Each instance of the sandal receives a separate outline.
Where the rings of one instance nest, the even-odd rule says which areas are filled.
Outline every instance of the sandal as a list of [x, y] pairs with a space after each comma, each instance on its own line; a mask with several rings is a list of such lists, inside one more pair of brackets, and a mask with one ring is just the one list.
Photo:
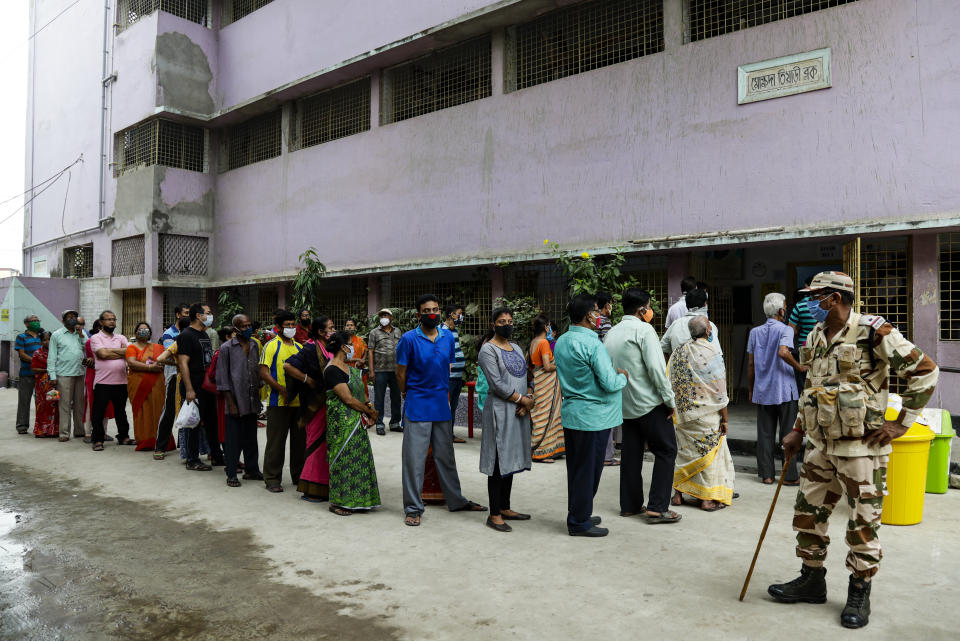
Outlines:
[[197, 461], [192, 463], [188, 462], [186, 465], [186, 470], [191, 471], [208, 471], [213, 470], [211, 466], [204, 464], [201, 461]]
[[555, 463], [555, 459], [533, 459], [533, 462], [546, 464], [550, 464]]
[[463, 511], [486, 512], [488, 508], [472, 501], [467, 500], [465, 504], [459, 508], [450, 511], [454, 512]]
[[155, 451], [153, 454], [153, 459], [159, 461], [161, 461], [165, 459], [165, 452], [159, 451]]
[[324, 499], [322, 499], [305, 495], [302, 495], [304, 496], [300, 496], [301, 500], [312, 503], [319, 503], [324, 502]]
[[620, 460], [616, 459], [612, 459], [608, 460], [605, 460], [603, 464], [605, 466], [620, 466], [621, 464]]
[[241, 487], [241, 483], [236, 477], [232, 477], [227, 479], [226, 483], [228, 487]]
[[466, 443], [466, 440], [460, 437], [454, 436], [453, 439], [453, 443], [457, 444]]
[[269, 486], [266, 486], [266, 490], [273, 493], [280, 493], [284, 491], [282, 486], [278, 485], [273, 485]]
[[104, 447], [103, 443], [94, 443], [92, 447], [93, 452], [94, 451], [103, 451]]
[[136, 441], [134, 439], [130, 438], [125, 438], [121, 440], [120, 441], [119, 436], [117, 441], [118, 445], [136, 445]]
[[347, 516], [352, 515], [352, 511], [350, 510], [333, 505], [330, 505], [328, 509], [333, 513], [342, 516]]
[[668, 511], [657, 514], [652, 514], [649, 512], [644, 512], [641, 516], [648, 524], [666, 523], [674, 523], [679, 521], [683, 517], [679, 514], [672, 511]]
[[[68, 437], [59, 437], [59, 442], [66, 442], [70, 440], [70, 438]], [[39, 436], [37, 436], [37, 438], [42, 438]]]
[[419, 526], [421, 521], [421, 516], [418, 514], [410, 514], [405, 517], [404, 521], [405, 525], [410, 526]]

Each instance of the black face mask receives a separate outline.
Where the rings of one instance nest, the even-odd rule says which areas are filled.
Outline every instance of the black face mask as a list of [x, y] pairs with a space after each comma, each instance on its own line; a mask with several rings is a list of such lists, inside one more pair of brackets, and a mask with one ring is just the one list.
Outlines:
[[104, 325], [104, 326], [101, 327], [102, 331], [107, 332], [105, 333], [111, 334], [115, 331], [115, 327], [108, 327]]
[[183, 317], [181, 317], [177, 322], [177, 326], [180, 330], [184, 329], [190, 325], [190, 323], [189, 318]]
[[429, 330], [436, 328], [440, 322], [439, 314], [425, 314], [420, 316], [420, 323], [423, 328]]
[[78, 323], [77, 319], [73, 318], [69, 318], [63, 322], [66, 327], [71, 329], [76, 327]]
[[507, 339], [511, 337], [514, 329], [514, 325], [499, 325], [494, 328], [496, 334], [501, 337]]
[[307, 319], [302, 319], [299, 321], [302, 326], [309, 327], [311, 323], [311, 319], [309, 318], [305, 318]]

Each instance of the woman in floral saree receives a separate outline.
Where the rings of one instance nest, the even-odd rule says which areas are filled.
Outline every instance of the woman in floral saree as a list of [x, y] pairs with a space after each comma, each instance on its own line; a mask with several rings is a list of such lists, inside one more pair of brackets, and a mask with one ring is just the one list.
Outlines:
[[725, 368], [717, 337], [713, 336], [713, 329], [706, 317], [698, 316], [690, 319], [691, 340], [678, 347], [670, 358], [668, 373], [675, 394], [676, 406], [675, 416], [678, 448], [674, 479], [674, 505], [682, 505], [683, 494], [689, 494], [701, 500], [700, 507], [706, 511], [715, 511], [731, 504], [734, 492], [734, 466], [725, 438], [727, 431], [727, 397]]
[[48, 393], [56, 389], [50, 382], [47, 370], [48, 351], [51, 332], [44, 332], [41, 337], [42, 346], [32, 354], [31, 369], [35, 377], [35, 395], [36, 411], [35, 426], [33, 432], [36, 438], [53, 438], [59, 436], [59, 420], [58, 401], [49, 399]]

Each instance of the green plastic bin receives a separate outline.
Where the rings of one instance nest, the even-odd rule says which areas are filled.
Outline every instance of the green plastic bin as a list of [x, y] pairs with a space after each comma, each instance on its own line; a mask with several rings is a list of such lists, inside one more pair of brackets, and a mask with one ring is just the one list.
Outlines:
[[942, 414], [939, 434], [934, 428], [935, 436], [932, 442], [928, 463], [925, 492], [929, 493], [944, 494], [948, 491], [949, 483], [949, 472], [952, 440], [955, 436], [955, 431], [953, 427], [950, 414], [945, 410], [941, 410]]

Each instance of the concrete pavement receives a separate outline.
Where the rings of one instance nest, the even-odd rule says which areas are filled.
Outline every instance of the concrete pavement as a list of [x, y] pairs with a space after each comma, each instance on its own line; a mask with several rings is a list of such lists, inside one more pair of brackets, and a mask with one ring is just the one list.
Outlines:
[[[240, 489], [226, 488], [222, 467], [206, 473], [186, 472], [174, 456], [155, 463], [147, 453], [111, 444], [100, 454], [76, 440], [66, 443], [14, 434], [16, 390], [0, 390], [0, 463], [16, 465], [59, 489], [147, 504], [153, 515], [189, 528], [199, 524], [212, 531], [249, 534], [268, 568], [261, 580], [301, 590], [341, 605], [336, 616], [379, 621], [409, 640], [526, 639], [769, 639], [780, 634], [816, 639], [838, 639], [867, 634], [874, 639], [949, 639], [960, 629], [958, 530], [960, 526], [960, 492], [927, 496], [924, 522], [916, 526], [881, 528], [885, 557], [873, 589], [873, 616], [867, 633], [843, 630], [837, 621], [846, 596], [845, 547], [842, 534], [847, 509], [842, 504], [834, 518], [832, 555], [828, 561], [828, 604], [787, 606], [771, 602], [765, 595], [766, 584], [793, 578], [799, 569], [790, 522], [793, 491], [781, 496], [745, 602], [736, 600], [774, 490], [747, 474], [738, 474], [739, 498], [730, 509], [710, 514], [685, 506], [681, 523], [656, 527], [618, 516], [618, 468], [605, 469], [595, 511], [612, 531], [604, 540], [567, 537], [564, 524], [566, 497], [564, 464], [538, 465], [514, 480], [513, 508], [533, 514], [533, 520], [514, 524], [514, 533], [502, 534], [483, 527], [484, 515], [428, 508], [420, 528], [403, 526], [400, 486], [400, 435], [371, 436], [384, 506], [371, 514], [337, 518], [322, 505], [302, 503], [285, 474], [283, 495], [265, 492], [262, 483], [246, 481]], [[478, 472], [479, 438], [455, 447], [461, 481], [466, 497], [486, 504], [486, 478]], [[136, 583], [147, 566], [131, 563], [128, 579]], [[141, 543], [146, 551], [165, 543], [148, 537]], [[86, 553], [79, 537], [63, 545]], [[97, 519], [121, 518], [106, 508]], [[7, 537], [16, 540], [15, 526]]]

